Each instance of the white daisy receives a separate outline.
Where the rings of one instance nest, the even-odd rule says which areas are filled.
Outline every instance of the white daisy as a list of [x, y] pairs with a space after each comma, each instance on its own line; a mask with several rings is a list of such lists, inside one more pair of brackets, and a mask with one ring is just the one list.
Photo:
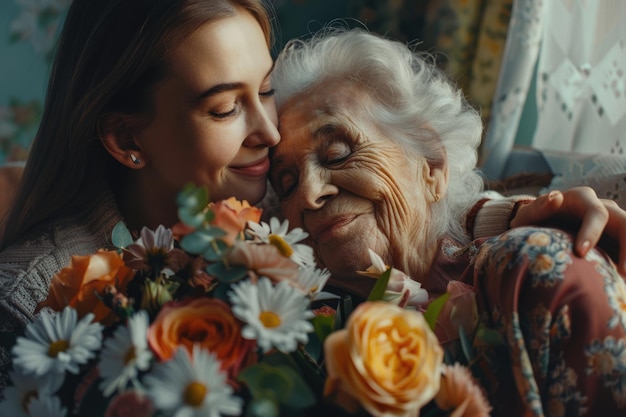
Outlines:
[[265, 353], [273, 347], [284, 352], [290, 352], [296, 350], [299, 342], [304, 343], [308, 342], [308, 333], [313, 331], [313, 325], [307, 320], [314, 316], [313, 312], [308, 309], [309, 301], [304, 293], [286, 281], [282, 281], [273, 287], [270, 280], [264, 277], [255, 284], [248, 280], [242, 282], [234, 286], [229, 294], [233, 312], [237, 317], [246, 323], [242, 331], [242, 337], [255, 340]]
[[240, 415], [242, 411], [242, 399], [233, 395], [233, 389], [227, 382], [226, 374], [222, 371], [220, 362], [213, 354], [203, 349], [198, 345], [194, 345], [191, 359], [186, 349], [182, 347], [178, 348], [171, 360], [156, 365], [151, 373], [144, 378], [149, 396], [157, 409], [164, 411], [166, 415], [173, 415], [177, 417], [216, 417], [222, 415]]
[[61, 386], [63, 379], [57, 375], [51, 376], [38, 377], [22, 373], [18, 370], [9, 374], [13, 385], [6, 388], [4, 392], [4, 399], [0, 404], [0, 415], [4, 416], [23, 417], [27, 417], [29, 405], [33, 399], [41, 397], [50, 396]]
[[283, 255], [290, 258], [299, 265], [315, 265], [313, 250], [309, 245], [296, 243], [308, 238], [308, 233], [300, 228], [295, 228], [289, 231], [289, 221], [285, 220], [282, 224], [277, 218], [272, 217], [269, 224], [262, 222], [260, 223], [248, 222], [248, 234], [253, 237], [253, 241], [267, 243], [276, 246]]
[[40, 396], [31, 400], [28, 406], [28, 412], [30, 417], [66, 417], [67, 411], [62, 405], [59, 397], [53, 396]]
[[313, 299], [320, 293], [331, 275], [329, 271], [325, 269], [319, 269], [312, 266], [304, 266], [299, 268], [299, 271], [297, 279], [297, 285], [309, 296]]
[[101, 347], [103, 325], [92, 322], [94, 315], [90, 313], [78, 322], [76, 310], [70, 307], [66, 307], [62, 312], [51, 314], [44, 310], [40, 315], [39, 319], [27, 325], [24, 337], [19, 337], [12, 351], [14, 365], [21, 368], [27, 373], [33, 373], [38, 376], [43, 376], [49, 373], [63, 374], [66, 370], [71, 373], [78, 373], [80, 364], [85, 364], [90, 359], [95, 356], [95, 352]]
[[147, 342], [147, 332], [150, 318], [145, 310], [141, 310], [128, 320], [126, 326], [119, 326], [115, 331], [112, 337], [105, 341], [98, 368], [102, 380], [100, 387], [106, 397], [117, 391], [122, 392], [130, 381], [136, 388], [140, 385], [137, 376], [139, 371], [144, 371], [149, 368], [152, 355]]

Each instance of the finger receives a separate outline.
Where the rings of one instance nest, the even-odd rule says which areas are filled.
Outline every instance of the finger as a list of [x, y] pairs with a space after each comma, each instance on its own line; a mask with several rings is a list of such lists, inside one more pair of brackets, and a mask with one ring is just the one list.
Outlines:
[[609, 214], [609, 220], [607, 225], [607, 229], [615, 240], [616, 241], [610, 243], [613, 247], [616, 243], [619, 250], [619, 254], [617, 257], [617, 265], [618, 271], [622, 276], [626, 277], [626, 211], [618, 206], [613, 200], [603, 200]]
[[562, 206], [564, 202], [564, 197], [561, 192], [555, 190], [537, 197], [534, 201], [527, 203], [519, 203], [520, 205], [513, 219], [511, 219], [510, 226], [515, 227], [534, 224], [539, 224], [553, 217]]

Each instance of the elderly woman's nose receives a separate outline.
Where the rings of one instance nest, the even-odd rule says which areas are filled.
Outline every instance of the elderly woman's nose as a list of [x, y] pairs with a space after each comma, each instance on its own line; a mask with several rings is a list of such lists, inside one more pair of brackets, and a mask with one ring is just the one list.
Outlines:
[[320, 208], [337, 193], [337, 188], [328, 182], [327, 176], [322, 173], [311, 170], [307, 170], [301, 175], [300, 182], [300, 194], [304, 208], [311, 209], [318, 209]]

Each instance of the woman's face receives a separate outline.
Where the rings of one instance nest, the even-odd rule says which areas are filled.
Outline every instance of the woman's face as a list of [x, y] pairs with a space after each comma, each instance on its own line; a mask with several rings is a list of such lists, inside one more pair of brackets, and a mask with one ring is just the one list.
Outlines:
[[256, 204], [265, 194], [267, 174], [269, 168], [268, 147], [276, 145], [280, 138], [276, 127], [277, 117], [270, 78], [270, 74], [273, 64], [264, 35], [257, 21], [247, 12], [240, 10], [237, 15], [206, 24], [190, 36], [169, 54], [166, 78], [158, 86], [154, 96], [155, 113], [149, 125], [136, 135], [141, 147], [142, 157], [146, 165], [140, 170], [145, 186], [158, 190], [167, 198], [181, 190], [184, 184], [191, 181], [208, 187], [211, 200], [217, 200], [233, 196]]
[[423, 158], [408, 159], [403, 148], [384, 135], [372, 122], [366, 110], [371, 99], [355, 85], [340, 81], [315, 87], [312, 92], [290, 100], [280, 111], [280, 128], [282, 141], [272, 152], [271, 182], [281, 201], [281, 208], [291, 226], [304, 228], [309, 234], [319, 260], [338, 278], [352, 278], [357, 270], [365, 270], [370, 264], [368, 247], [381, 255], [386, 262], [400, 268], [408, 268], [420, 253], [420, 243], [426, 240], [426, 228], [420, 226], [427, 222], [430, 215], [431, 186], [433, 174]]

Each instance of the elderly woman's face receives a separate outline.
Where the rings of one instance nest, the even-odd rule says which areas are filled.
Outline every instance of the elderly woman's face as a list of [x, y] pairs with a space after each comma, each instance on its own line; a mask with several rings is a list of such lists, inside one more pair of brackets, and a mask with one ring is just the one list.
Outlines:
[[424, 224], [430, 215], [431, 188], [434, 176], [423, 158], [408, 159], [404, 149], [383, 134], [371, 121], [366, 110], [371, 99], [356, 86], [344, 82], [327, 84], [314, 89], [312, 94], [304, 94], [285, 104], [279, 114], [279, 128], [282, 140], [272, 154], [270, 179], [281, 201], [281, 209], [292, 227], [301, 227], [307, 231], [320, 261], [338, 278], [355, 276], [355, 271], [365, 269], [371, 264], [367, 249], [371, 248], [390, 264], [400, 268], [409, 265], [411, 257], [418, 256], [420, 248], [415, 244], [426, 240]]

